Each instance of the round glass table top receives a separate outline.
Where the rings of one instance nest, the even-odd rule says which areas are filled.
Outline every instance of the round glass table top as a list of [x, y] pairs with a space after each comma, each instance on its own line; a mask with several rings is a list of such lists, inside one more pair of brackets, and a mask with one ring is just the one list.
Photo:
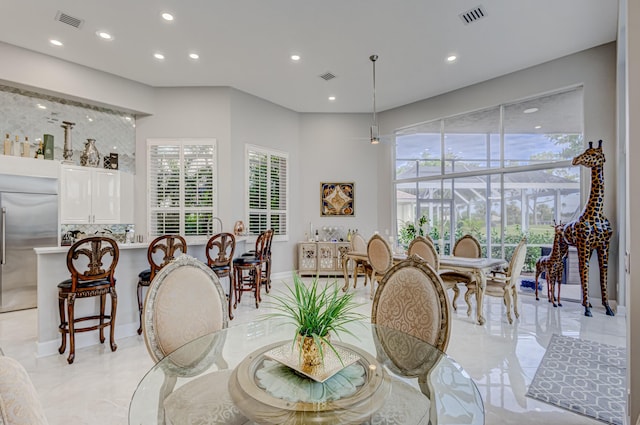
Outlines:
[[402, 332], [364, 322], [352, 322], [347, 328], [354, 334], [343, 333], [340, 338], [332, 337], [332, 342], [340, 356], [337, 361], [328, 356], [317, 377], [302, 373], [291, 362], [295, 356], [287, 355], [293, 349], [294, 327], [275, 319], [234, 326], [202, 337], [188, 343], [154, 365], [141, 381], [132, 398], [129, 411], [129, 425], [163, 424], [379, 424], [484, 424], [484, 410], [481, 397], [472, 379], [454, 360], [431, 345]]

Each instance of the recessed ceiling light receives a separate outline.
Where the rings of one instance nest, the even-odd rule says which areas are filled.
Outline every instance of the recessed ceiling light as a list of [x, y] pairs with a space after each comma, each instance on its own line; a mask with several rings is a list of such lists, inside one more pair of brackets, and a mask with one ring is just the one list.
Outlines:
[[36, 106], [38, 107], [36, 108], [42, 109], [46, 109], [48, 108], [44, 105], [38, 103]]
[[174, 19], [173, 15], [169, 13], [166, 12], [161, 14], [162, 18], [167, 21], [173, 21]]
[[447, 61], [449, 62], [453, 62], [456, 61], [457, 57], [456, 55], [451, 55], [447, 57]]
[[540, 129], [543, 127], [541, 125], [537, 125], [533, 128], [536, 129]]
[[328, 99], [330, 101], [335, 101], [336, 99], [336, 97], [334, 96], [329, 96]]
[[102, 31], [97, 31], [96, 34], [102, 39], [110, 41], [114, 39], [113, 38], [112, 35], [106, 32]]
[[189, 56], [190, 58], [195, 60], [199, 59], [199, 55], [196, 53], [190, 53]]
[[292, 55], [290, 56], [292, 57], [290, 57], [292, 61], [299, 61], [301, 59], [300, 55], [294, 54]]
[[534, 107], [532, 108], [530, 108], [523, 110], [523, 113], [528, 114], [537, 112], [539, 109]]
[[155, 52], [154, 57], [159, 60], [164, 60], [165, 58], [166, 57], [162, 54], [160, 53], [156, 53]]
[[63, 46], [63, 43], [58, 40], [54, 39], [50, 39], [49, 41], [52, 45], [60, 47], [61, 46]]

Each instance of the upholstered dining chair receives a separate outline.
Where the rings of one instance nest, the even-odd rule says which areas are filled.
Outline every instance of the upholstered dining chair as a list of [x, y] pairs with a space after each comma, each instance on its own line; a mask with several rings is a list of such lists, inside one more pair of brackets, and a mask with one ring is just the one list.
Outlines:
[[440, 261], [439, 256], [431, 239], [423, 236], [416, 236], [410, 243], [407, 252], [408, 256], [417, 255], [423, 259], [437, 271], [439, 271], [440, 267]]
[[22, 365], [16, 360], [12, 358], [0, 355], [0, 424], [5, 425], [48, 425], [43, 409], [34, 386], [28, 374]]
[[142, 312], [144, 299], [142, 293], [144, 287], [148, 287], [158, 271], [180, 254], [187, 254], [187, 244], [185, 239], [179, 235], [163, 235], [156, 238], [149, 244], [147, 252], [147, 259], [150, 267], [140, 272], [137, 287], [137, 297], [138, 303], [140, 324], [137, 333], [142, 334]]
[[[485, 295], [503, 298], [508, 322], [512, 324], [511, 307], [513, 305], [515, 317], [519, 319], [519, 314], [517, 306], [518, 296], [517, 283], [522, 271], [525, 262], [527, 246], [526, 245], [526, 238], [523, 237], [514, 250], [513, 254], [506, 269], [501, 271], [492, 271], [486, 280]], [[465, 295], [465, 299], [468, 305], [471, 305], [467, 297], [473, 295], [477, 290], [477, 285], [472, 284]]]
[[[469, 287], [475, 280], [474, 276], [469, 273], [461, 272], [450, 270], [441, 270], [440, 273], [445, 288], [453, 290], [454, 295], [451, 302], [454, 310], [457, 310], [457, 302], [460, 292], [458, 284], [462, 283]], [[480, 242], [473, 235], [467, 234], [456, 241], [453, 248], [452, 255], [465, 258], [481, 258], [482, 252]], [[465, 301], [467, 298], [468, 290], [465, 294]], [[470, 306], [467, 313], [470, 314]]]
[[[369, 262], [359, 259], [352, 259], [354, 262], [354, 267], [353, 271], [354, 275], [354, 280], [353, 287], [356, 288], [357, 282], [357, 278], [358, 274], [364, 274], [364, 286], [366, 286], [368, 282], [368, 276], [371, 272], [371, 268], [368, 263]], [[356, 232], [352, 234], [350, 244], [350, 248], [349, 253], [367, 255], [367, 242], [362, 235]]]
[[[225, 391], [220, 392], [222, 397], [226, 392], [228, 377], [230, 373], [221, 353], [224, 339], [216, 338], [200, 338], [228, 327], [227, 305], [224, 292], [217, 276], [207, 265], [188, 255], [183, 255], [173, 260], [159, 271], [151, 282], [145, 301], [143, 321], [143, 334], [148, 353], [155, 363], [167, 356], [171, 359], [164, 370], [165, 378], [159, 398], [158, 423], [164, 423], [165, 417], [170, 418], [172, 410], [165, 409], [178, 378], [195, 376], [215, 365], [221, 370], [216, 372], [215, 384]], [[171, 354], [177, 349], [185, 344], [195, 340], [202, 341], [202, 350], [193, 350], [187, 353], [181, 351]], [[226, 400], [220, 399], [215, 401], [241, 417], [239, 411], [233, 408], [231, 399], [228, 395]], [[188, 383], [180, 387], [181, 394], [188, 390]], [[190, 285], [185, 291], [185, 281]]]
[[229, 320], [233, 320], [232, 305], [234, 294], [234, 275], [232, 263], [236, 245], [235, 236], [230, 233], [218, 233], [210, 238], [207, 243], [205, 251], [208, 265], [219, 278], [225, 277], [229, 278], [228, 307]]
[[369, 240], [367, 246], [367, 256], [369, 264], [372, 270], [371, 273], [371, 293], [370, 298], [373, 299], [376, 291], [375, 286], [376, 281], [380, 281], [393, 264], [393, 256], [391, 248], [384, 238], [383, 238], [376, 232]]
[[[116, 281], [114, 275], [119, 256], [119, 249], [115, 240], [107, 237], [95, 236], [82, 239], [76, 242], [69, 248], [66, 259], [67, 267], [72, 277], [58, 284], [58, 302], [60, 322], [61, 344], [58, 351], [61, 355], [66, 351], [67, 335], [69, 336], [69, 355], [67, 359], [69, 364], [73, 363], [75, 356], [75, 333], [99, 330], [99, 339], [102, 344], [105, 340], [104, 327], [110, 327], [110, 349], [114, 352], [117, 348], [114, 337], [117, 306]], [[95, 315], [76, 317], [75, 312], [75, 303], [78, 298], [100, 297], [99, 312]], [[105, 314], [106, 299], [109, 294], [111, 306], [110, 314]], [[75, 325], [85, 321], [98, 321], [97, 324], [80, 327]]]

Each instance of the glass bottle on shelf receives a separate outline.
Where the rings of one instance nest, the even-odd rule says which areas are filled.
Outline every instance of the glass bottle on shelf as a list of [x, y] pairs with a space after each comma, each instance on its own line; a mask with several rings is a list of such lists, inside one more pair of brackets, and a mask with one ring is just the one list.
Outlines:
[[29, 140], [28, 136], [25, 136], [25, 139], [23, 143], [22, 144], [21, 156], [24, 157], [30, 157], [30, 147]]
[[15, 137], [15, 141], [13, 145], [13, 155], [16, 156], [21, 156], [21, 145], [19, 140], [19, 136], [16, 135]]
[[39, 142], [39, 144], [36, 153], [36, 158], [44, 160], [44, 154], [43, 143], [41, 139]]
[[11, 155], [12, 153], [12, 143], [10, 139], [10, 135], [7, 133], [5, 137], [3, 149], [3, 154], [6, 155]]
[[319, 240], [319, 233], [317, 229], [315, 231], [315, 241], [318, 242]]

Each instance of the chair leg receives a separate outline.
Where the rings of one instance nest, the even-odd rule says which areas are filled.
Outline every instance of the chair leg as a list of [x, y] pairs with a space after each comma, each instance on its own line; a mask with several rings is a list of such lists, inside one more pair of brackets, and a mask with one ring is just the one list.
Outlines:
[[232, 312], [232, 305], [234, 297], [235, 289], [234, 278], [235, 270], [232, 269], [229, 274], [228, 276], [229, 280], [228, 310], [229, 320], [233, 320], [234, 316]]
[[65, 298], [59, 296], [58, 303], [59, 301], [59, 307], [60, 325], [59, 327], [61, 335], [61, 344], [58, 350], [60, 354], [64, 353], [66, 349], [67, 332], [66, 329], [68, 329], [68, 325], [65, 325]]
[[467, 305], [467, 314], [469, 317], [471, 316], [472, 308], [470, 300], [471, 295], [475, 292], [473, 291], [468, 288], [467, 287], [467, 291], [465, 293], [464, 298]]
[[142, 332], [142, 311], [143, 307], [142, 300], [142, 286], [139, 280], [137, 287], [137, 296], [139, 312], [139, 327], [137, 331], [137, 332], [139, 336]]
[[511, 294], [510, 290], [506, 287], [503, 300], [506, 308], [506, 313], [509, 324], [512, 324], [513, 320], [511, 314]]
[[258, 265], [255, 270], [254, 276], [255, 294], [255, 302], [256, 308], [259, 308], [259, 303], [261, 302], [260, 291], [261, 284], [262, 278], [261, 265]]
[[243, 278], [244, 271], [241, 267], [240, 269], [239, 267], [236, 282], [236, 300], [233, 307], [237, 307], [237, 304], [241, 302], [242, 291], [244, 284], [244, 276]]
[[517, 289], [515, 286], [511, 288], [512, 294], [513, 303], [514, 313], [516, 318], [519, 318], [518, 305], [518, 296]]
[[454, 311], [457, 311], [457, 300], [460, 294], [460, 290], [457, 283], [455, 283], [452, 288], [454, 294], [452, 300], [452, 306]]
[[71, 294], [67, 300], [67, 314], [68, 322], [69, 344], [69, 355], [67, 359], [68, 363], [71, 364], [73, 363], [75, 356], [75, 324], [74, 322], [75, 318], [74, 314], [75, 294]]
[[110, 288], [111, 301], [111, 305], [110, 330], [110, 345], [111, 351], [115, 351], [117, 348], [115, 341], [115, 325], [117, 306], [117, 294], [114, 286]]
[[100, 343], [104, 343], [105, 339], [104, 334], [104, 328], [105, 310], [106, 294], [102, 294], [104, 295], [100, 295], [100, 301], [99, 322], [99, 337]]

